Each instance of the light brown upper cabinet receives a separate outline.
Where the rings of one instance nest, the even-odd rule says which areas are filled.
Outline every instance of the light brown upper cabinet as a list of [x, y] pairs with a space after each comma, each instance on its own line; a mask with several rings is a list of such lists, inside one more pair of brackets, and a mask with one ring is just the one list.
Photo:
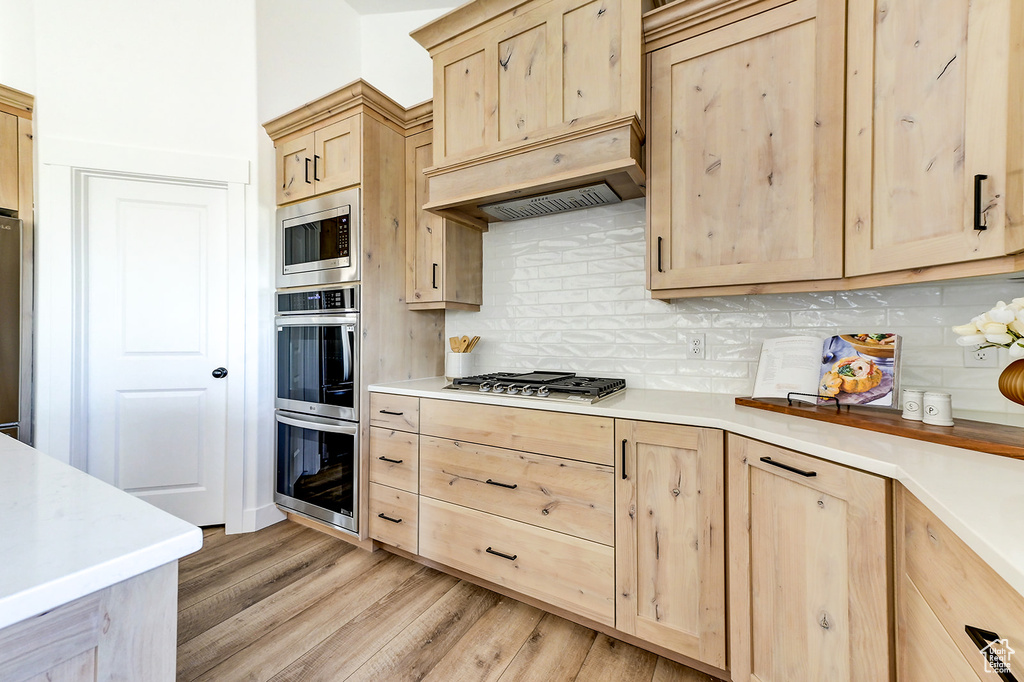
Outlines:
[[430, 198], [426, 209], [477, 225], [497, 220], [478, 208], [482, 204], [605, 181], [623, 199], [642, 197], [645, 176], [640, 152], [644, 137], [643, 116], [641, 13], [652, 6], [652, 0], [479, 0], [462, 6], [412, 33], [413, 38], [430, 51], [434, 72], [434, 165], [427, 170]]
[[17, 211], [19, 207], [19, 161], [18, 138], [18, 116], [0, 111], [0, 209], [5, 209], [11, 211]]
[[644, 422], [615, 420], [616, 441], [621, 449], [616, 464], [616, 629], [724, 670], [726, 666], [725, 517], [723, 431]]
[[729, 11], [736, 3], [724, 3], [708, 15], [703, 3], [684, 2], [672, 7], [675, 31], [661, 36], [661, 42], [674, 41], [650, 53], [648, 226], [648, 284], [652, 291], [842, 277], [844, 0], [797, 0], [783, 4], [769, 0]]
[[730, 433], [727, 444], [730, 657], [733, 682], [806, 680], [843, 682], [853, 680], [890, 681], [891, 675], [889, 485], [886, 479]]
[[432, 163], [432, 131], [427, 130], [406, 138], [407, 195], [406, 200], [407, 223], [409, 227], [407, 248], [408, 272], [407, 301], [411, 309], [451, 309], [478, 310], [482, 302], [482, 233], [479, 229], [450, 221], [422, 209], [427, 200], [427, 180], [422, 171]]
[[1020, 84], [1024, 79], [1024, 7], [1017, 1], [905, 0], [898, 2], [850, 2], [847, 148], [846, 275], [860, 275], [1004, 256], [1024, 250], [1024, 103]]
[[358, 115], [340, 120], [300, 136], [283, 140], [277, 144], [277, 201], [279, 205], [358, 184], [360, 180], [361, 142], [360, 119]]

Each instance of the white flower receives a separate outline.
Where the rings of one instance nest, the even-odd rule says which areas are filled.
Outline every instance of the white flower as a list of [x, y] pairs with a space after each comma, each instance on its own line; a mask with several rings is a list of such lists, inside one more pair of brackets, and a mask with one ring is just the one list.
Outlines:
[[1013, 343], [1009, 348], [1009, 356], [1012, 358], [1019, 358], [1024, 357], [1024, 347], [1019, 343]]
[[979, 329], [983, 329], [984, 325], [992, 322], [987, 313], [984, 313], [971, 319], [971, 322], [976, 325]]
[[1008, 329], [1024, 337], [1024, 321], [1017, 319], [1007, 325]]
[[984, 343], [986, 342], [986, 336], [983, 334], [976, 334], [972, 335], [961, 336], [956, 339], [956, 344], [963, 346], [972, 346]]
[[987, 336], [992, 335], [1007, 335], [1007, 325], [1004, 323], [994, 322], [990, 322], [979, 328], [980, 332]]
[[1014, 341], [1014, 337], [1009, 334], [1004, 332], [1004, 333], [985, 334], [984, 337], [987, 342], [1006, 347]]
[[1006, 306], [1005, 302], [999, 301], [987, 314], [992, 321], [1005, 324], [1011, 322], [1016, 316], [1014, 311]]
[[[978, 334], [979, 330], [974, 323], [970, 323], [963, 325], [953, 326], [952, 331], [961, 336], [972, 335]], [[1024, 328], [1024, 322], [1020, 322], [1020, 323]]]

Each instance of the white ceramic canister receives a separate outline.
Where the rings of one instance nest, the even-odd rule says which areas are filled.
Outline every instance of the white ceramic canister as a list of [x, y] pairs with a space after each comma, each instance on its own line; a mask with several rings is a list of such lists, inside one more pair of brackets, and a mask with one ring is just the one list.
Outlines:
[[923, 414], [923, 403], [924, 391], [919, 389], [909, 389], [903, 389], [901, 403], [903, 408], [902, 417], [909, 420], [921, 421]]
[[923, 409], [922, 421], [926, 424], [944, 426], [954, 426], [954, 422], [952, 416], [951, 397], [949, 393], [933, 392], [925, 392], [922, 403]]

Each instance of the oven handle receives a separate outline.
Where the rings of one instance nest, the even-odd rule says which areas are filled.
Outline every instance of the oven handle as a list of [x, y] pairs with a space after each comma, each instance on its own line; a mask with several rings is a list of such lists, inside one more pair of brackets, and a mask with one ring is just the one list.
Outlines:
[[[354, 381], [352, 370], [353, 369], [352, 356], [352, 345], [350, 342], [350, 336], [349, 332], [346, 328], [342, 333], [341, 337], [343, 349], [342, 353], [343, 357], [343, 376], [346, 381]], [[346, 327], [352, 326], [352, 335], [356, 335], [355, 324], [351, 325], [342, 325]]]
[[323, 423], [319, 421], [314, 422], [305, 420], [295, 419], [278, 414], [277, 421], [286, 425], [307, 429], [352, 435], [356, 435], [358, 431], [358, 425], [348, 426], [341, 426]]
[[302, 316], [291, 315], [286, 317], [280, 316], [276, 318], [275, 322], [277, 327], [312, 326], [320, 326], [343, 325], [355, 326], [358, 321], [358, 315], [356, 314], [342, 316], [336, 315], [300, 315]]

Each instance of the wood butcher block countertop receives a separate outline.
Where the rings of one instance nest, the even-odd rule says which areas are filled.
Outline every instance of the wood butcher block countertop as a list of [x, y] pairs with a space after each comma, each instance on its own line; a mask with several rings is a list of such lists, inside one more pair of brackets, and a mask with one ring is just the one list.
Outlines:
[[0, 606], [0, 629], [179, 559], [202, 547], [202, 530], [89, 475], [45, 455], [9, 437], [0, 434]]
[[474, 402], [715, 428], [774, 444], [900, 481], [1020, 593], [1024, 595], [1024, 460], [988, 454], [736, 405], [732, 395], [627, 388], [624, 392], [591, 406], [510, 396], [443, 390], [447, 382], [440, 377], [369, 386], [369, 391], [459, 401]]

